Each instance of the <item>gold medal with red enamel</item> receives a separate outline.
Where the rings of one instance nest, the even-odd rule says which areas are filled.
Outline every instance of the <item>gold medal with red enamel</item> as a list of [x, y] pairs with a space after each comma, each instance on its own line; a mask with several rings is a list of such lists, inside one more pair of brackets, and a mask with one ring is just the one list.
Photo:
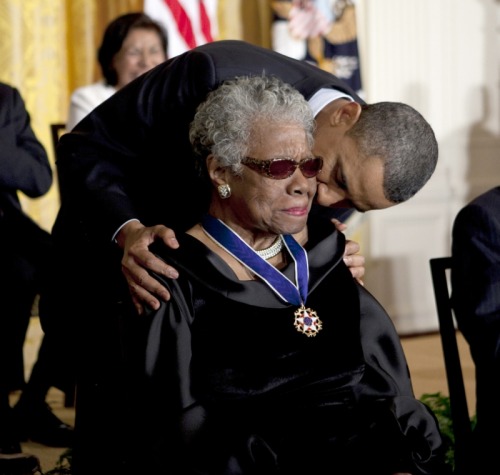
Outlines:
[[304, 334], [309, 337], [316, 336], [318, 332], [322, 329], [322, 323], [315, 311], [302, 305], [299, 309], [295, 311], [294, 315], [295, 317], [294, 321], [294, 325], [298, 332]]

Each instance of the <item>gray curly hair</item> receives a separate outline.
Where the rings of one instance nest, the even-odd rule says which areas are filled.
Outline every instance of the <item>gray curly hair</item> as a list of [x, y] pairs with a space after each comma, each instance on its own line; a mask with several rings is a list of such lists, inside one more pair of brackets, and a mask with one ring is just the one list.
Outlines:
[[269, 120], [281, 123], [298, 123], [305, 129], [308, 145], [312, 148], [315, 123], [312, 111], [304, 97], [295, 89], [278, 78], [269, 76], [243, 76], [226, 81], [216, 89], [209, 93], [205, 101], [199, 105], [193, 121], [190, 126], [189, 138], [195, 153], [203, 159], [212, 154], [219, 160], [222, 166], [230, 167], [235, 174], [240, 174], [242, 169], [241, 160], [248, 154], [250, 136], [254, 123]]

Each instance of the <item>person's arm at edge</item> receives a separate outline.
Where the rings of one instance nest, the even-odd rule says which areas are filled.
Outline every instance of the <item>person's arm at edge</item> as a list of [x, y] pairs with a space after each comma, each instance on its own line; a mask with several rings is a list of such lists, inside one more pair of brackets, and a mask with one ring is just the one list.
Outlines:
[[5, 123], [0, 124], [0, 148], [1, 152], [0, 171], [0, 187], [4, 189], [18, 189], [31, 198], [35, 198], [44, 195], [49, 189], [52, 183], [52, 171], [46, 151], [36, 136], [31, 126], [30, 116], [25, 106], [24, 100], [17, 89], [4, 84], [2, 88], [1, 99], [6, 110], [4, 115]]

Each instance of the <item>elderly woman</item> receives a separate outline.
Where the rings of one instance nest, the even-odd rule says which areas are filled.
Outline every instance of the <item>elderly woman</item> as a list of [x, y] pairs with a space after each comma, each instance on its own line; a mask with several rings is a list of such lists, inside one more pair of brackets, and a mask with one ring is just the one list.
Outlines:
[[181, 271], [177, 281], [157, 276], [167, 286], [173, 297], [152, 314], [146, 353], [146, 368], [151, 384], [149, 396], [153, 412], [147, 432], [154, 439], [165, 473], [188, 474], [302, 474], [364, 473], [390, 475], [397, 473], [444, 474], [443, 445], [435, 417], [413, 394], [405, 357], [390, 319], [374, 298], [353, 279], [342, 258], [346, 239], [331, 225], [306, 225], [323, 160], [312, 155], [313, 118], [306, 102], [299, 93], [276, 78], [242, 77], [222, 85], [201, 104], [191, 126], [190, 139], [198, 155], [205, 161], [212, 192], [208, 211], [203, 220], [181, 236], [178, 250], [156, 247], [155, 253]]

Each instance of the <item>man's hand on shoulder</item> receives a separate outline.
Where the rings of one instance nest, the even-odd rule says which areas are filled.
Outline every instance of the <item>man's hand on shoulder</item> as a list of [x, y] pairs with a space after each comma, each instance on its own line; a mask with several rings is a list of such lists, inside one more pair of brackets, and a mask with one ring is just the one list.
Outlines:
[[[359, 243], [351, 240], [346, 241], [344, 256], [344, 261], [347, 266], [351, 272], [352, 276], [362, 285], [364, 284], [362, 279], [365, 273], [365, 257], [359, 254], [360, 248]], [[346, 230], [348, 226], [336, 219], [332, 219], [332, 221], [336, 227], [338, 231], [342, 232]]]
[[166, 301], [170, 299], [170, 293], [156, 279], [150, 276], [148, 270], [170, 278], [178, 278], [178, 272], [170, 266], [150, 252], [149, 247], [153, 242], [161, 240], [169, 247], [175, 249], [179, 246], [173, 230], [162, 225], [158, 225], [151, 227], [146, 227], [138, 221], [132, 221], [123, 226], [115, 238], [123, 252], [122, 263], [122, 271], [127, 282], [134, 306], [139, 314], [144, 313], [144, 304], [154, 309], [158, 309], [160, 305], [159, 299]]

